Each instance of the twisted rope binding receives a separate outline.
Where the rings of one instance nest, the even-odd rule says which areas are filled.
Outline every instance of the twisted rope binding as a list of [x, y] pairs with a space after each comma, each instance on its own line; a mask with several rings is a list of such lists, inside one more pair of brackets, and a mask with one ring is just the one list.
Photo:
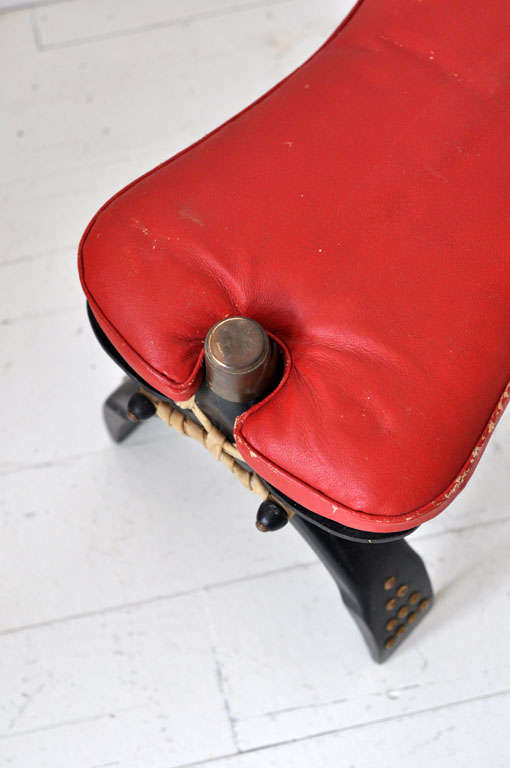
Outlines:
[[269, 498], [269, 493], [261, 479], [255, 472], [244, 469], [239, 462], [243, 461], [242, 457], [235, 444], [230, 442], [217, 427], [215, 427], [207, 416], [198, 406], [194, 396], [187, 400], [176, 403], [178, 407], [184, 410], [191, 410], [200, 423], [198, 424], [167, 401], [158, 400], [143, 390], [144, 395], [153, 402], [156, 408], [156, 415], [168, 425], [182, 434], [193, 438], [207, 449], [213, 456], [229, 469], [242, 484], [265, 500]]

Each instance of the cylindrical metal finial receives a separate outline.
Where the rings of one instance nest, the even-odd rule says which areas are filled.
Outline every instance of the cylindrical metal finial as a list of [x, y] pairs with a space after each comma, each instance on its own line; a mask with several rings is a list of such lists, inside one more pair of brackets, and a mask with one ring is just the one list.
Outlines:
[[262, 326], [252, 319], [238, 316], [224, 319], [215, 324], [209, 331], [205, 340], [206, 379], [212, 391], [226, 400], [237, 402], [247, 402], [259, 400], [267, 394], [274, 386], [277, 364], [277, 357], [274, 345]]

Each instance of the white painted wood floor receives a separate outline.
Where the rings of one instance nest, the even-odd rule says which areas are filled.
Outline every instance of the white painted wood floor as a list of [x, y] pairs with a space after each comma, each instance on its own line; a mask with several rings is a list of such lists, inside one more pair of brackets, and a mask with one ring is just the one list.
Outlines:
[[152, 422], [121, 447], [111, 444], [100, 421], [101, 402], [121, 377], [89, 332], [75, 266], [76, 244], [91, 215], [111, 193], [209, 130], [259, 95], [315, 50], [349, 8], [349, 0], [85, 0], [63, 1], [0, 15], [1, 109], [0, 378], [2, 398], [0, 549], [0, 765], [12, 768], [171, 768], [206, 763], [219, 768], [278, 768], [431, 766], [508, 766], [510, 713], [510, 413], [500, 425], [471, 485], [446, 513], [417, 532], [412, 541], [428, 563], [438, 598], [433, 613], [391, 662], [379, 667], [372, 663], [327, 574], [291, 528], [263, 537], [253, 528], [256, 502], [192, 443]]

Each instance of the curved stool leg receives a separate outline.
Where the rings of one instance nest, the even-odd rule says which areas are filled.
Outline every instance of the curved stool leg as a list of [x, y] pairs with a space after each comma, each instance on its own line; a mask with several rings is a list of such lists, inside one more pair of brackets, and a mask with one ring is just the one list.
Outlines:
[[140, 426], [140, 422], [135, 422], [130, 420], [127, 415], [127, 406], [130, 399], [140, 389], [140, 385], [130, 378], [126, 378], [119, 387], [116, 388], [105, 401], [103, 407], [103, 415], [106, 427], [110, 436], [115, 442], [119, 443], [123, 441], [135, 430]]
[[374, 660], [380, 663], [386, 660], [400, 645], [402, 641], [421, 620], [433, 604], [433, 590], [424, 563], [404, 539], [385, 543], [363, 543], [353, 542], [333, 535], [295, 514], [290, 521], [310, 545], [333, 577], [340, 591], [343, 601], [359, 627]]

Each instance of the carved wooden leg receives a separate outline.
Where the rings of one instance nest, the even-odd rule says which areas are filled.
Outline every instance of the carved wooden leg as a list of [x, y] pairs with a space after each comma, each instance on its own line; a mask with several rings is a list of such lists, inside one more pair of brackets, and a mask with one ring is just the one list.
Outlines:
[[381, 543], [354, 542], [333, 535], [295, 514], [290, 521], [310, 545], [331, 574], [338, 586], [344, 603], [357, 623], [375, 661], [383, 662], [399, 647], [402, 641], [421, 620], [433, 603], [433, 590], [424, 563], [416, 552], [403, 540]]

